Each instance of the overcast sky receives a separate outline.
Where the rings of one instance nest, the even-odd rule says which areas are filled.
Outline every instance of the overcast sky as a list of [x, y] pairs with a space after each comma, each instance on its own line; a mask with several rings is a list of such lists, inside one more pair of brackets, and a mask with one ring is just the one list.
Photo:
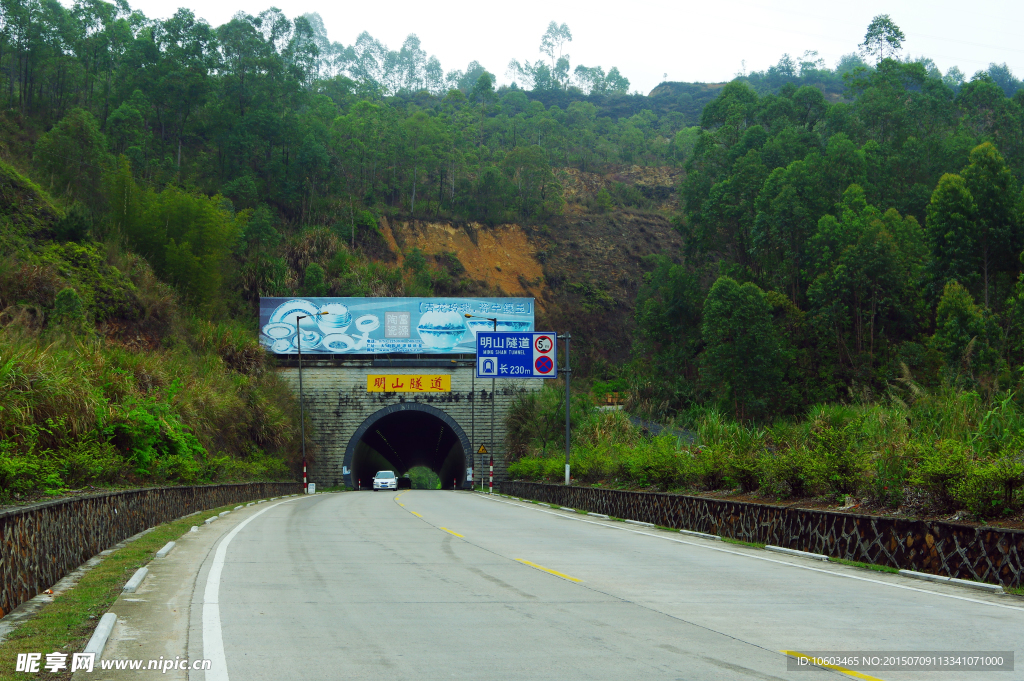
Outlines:
[[[1024, 46], [1019, 40], [1019, 29], [1024, 22], [1024, 2], [1009, 0], [905, 0], [845, 2], [798, 0], [717, 0], [694, 2], [675, 0], [633, 3], [602, 3], [560, 0], [522, 0], [510, 4], [473, 0], [337, 2], [326, 0], [294, 0], [276, 3], [290, 17], [316, 11], [323, 18], [330, 40], [350, 45], [363, 30], [396, 50], [408, 34], [417, 33], [427, 54], [437, 55], [446, 71], [465, 68], [471, 60], [478, 60], [503, 83], [510, 58], [536, 60], [541, 36], [550, 20], [568, 23], [574, 38], [568, 49], [572, 65], [616, 67], [631, 81], [631, 89], [646, 93], [663, 80], [716, 82], [728, 80], [741, 70], [762, 70], [777, 62], [784, 52], [797, 57], [813, 49], [832, 67], [840, 56], [856, 50], [873, 16], [887, 12], [906, 35], [904, 54], [930, 56], [944, 73], [955, 64], [968, 76], [992, 63], [1007, 63], [1018, 77], [1024, 76]], [[184, 5], [216, 27], [242, 8], [253, 15], [272, 5], [236, 0], [128, 0], [150, 18], [165, 18]]]

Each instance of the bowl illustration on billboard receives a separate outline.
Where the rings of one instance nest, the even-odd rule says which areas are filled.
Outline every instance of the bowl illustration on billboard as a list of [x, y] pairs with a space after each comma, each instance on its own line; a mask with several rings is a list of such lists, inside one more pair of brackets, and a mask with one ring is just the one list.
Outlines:
[[357, 348], [358, 342], [347, 334], [339, 333], [326, 335], [323, 339], [321, 345], [326, 351], [337, 353], [350, 351]]
[[430, 348], [440, 350], [447, 350], [452, 348], [461, 341], [467, 330], [462, 318], [458, 313], [451, 311], [446, 312], [430, 311], [421, 315], [417, 330], [424, 344]]
[[270, 316], [269, 322], [264, 328], [264, 333], [268, 335], [267, 328], [273, 325], [281, 323], [289, 325], [294, 332], [296, 324], [296, 318], [300, 316], [305, 317], [298, 322], [304, 332], [303, 341], [304, 345], [312, 339], [306, 337], [311, 332], [316, 332], [319, 338], [323, 335], [320, 331], [315, 318], [320, 309], [309, 300], [293, 299], [279, 305]]
[[352, 322], [352, 316], [347, 306], [341, 303], [328, 303], [319, 308], [320, 315], [316, 318], [320, 330], [327, 335], [343, 333]]
[[[325, 335], [317, 329], [309, 329], [303, 325], [300, 325], [301, 335], [301, 350], [306, 351], [312, 350], [321, 344]], [[292, 345], [299, 345], [293, 338]]]
[[371, 314], [366, 314], [356, 319], [355, 324], [356, 328], [360, 333], [367, 334], [375, 330], [380, 327], [380, 321], [378, 316]]
[[274, 340], [270, 347], [271, 352], [278, 354], [284, 354], [289, 353], [292, 349], [292, 341], [289, 339]]
[[[497, 332], [527, 332], [532, 330], [530, 321], [520, 320], [497, 320]], [[473, 334], [474, 340], [477, 333], [482, 332], [491, 332], [495, 330], [494, 326], [494, 322], [488, 320], [474, 319], [468, 321], [469, 327]]]
[[280, 322], [267, 324], [263, 328], [263, 333], [269, 338], [276, 340], [289, 338], [295, 334], [295, 327], [286, 323]]

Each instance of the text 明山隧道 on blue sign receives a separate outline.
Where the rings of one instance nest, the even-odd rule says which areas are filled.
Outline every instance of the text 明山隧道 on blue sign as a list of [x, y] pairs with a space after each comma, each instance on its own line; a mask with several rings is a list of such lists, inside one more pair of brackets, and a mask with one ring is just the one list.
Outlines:
[[476, 340], [477, 361], [476, 376], [480, 378], [555, 378], [557, 374], [557, 340], [554, 332], [478, 332]]

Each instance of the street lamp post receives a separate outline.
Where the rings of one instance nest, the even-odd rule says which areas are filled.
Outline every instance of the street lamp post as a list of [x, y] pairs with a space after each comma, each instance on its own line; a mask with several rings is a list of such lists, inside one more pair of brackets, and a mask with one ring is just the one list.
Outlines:
[[[494, 439], [495, 409], [495, 383], [496, 379], [492, 377], [492, 411], [490, 440], [491, 452], [489, 452], [491, 459], [491, 474], [493, 479], [493, 461]], [[492, 322], [493, 326], [493, 331], [497, 333], [497, 318], [489, 318], [466, 313], [465, 318], [473, 318], [484, 319]], [[477, 370], [474, 368], [474, 377]], [[474, 403], [474, 413], [475, 411], [475, 401]]]
[[[305, 445], [304, 422], [304, 402], [301, 355], [301, 339], [300, 320], [310, 317], [310, 315], [299, 315], [295, 317], [296, 333], [296, 344], [298, 355], [299, 390], [300, 406], [300, 430], [303, 476], [304, 494], [308, 493], [307, 464]], [[325, 315], [330, 314], [327, 312], [318, 312], [316, 316]]]

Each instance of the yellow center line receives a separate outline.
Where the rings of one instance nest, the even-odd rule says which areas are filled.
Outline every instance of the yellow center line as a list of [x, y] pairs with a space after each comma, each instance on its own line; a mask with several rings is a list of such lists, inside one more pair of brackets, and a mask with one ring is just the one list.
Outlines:
[[418, 513], [414, 511], [410, 511], [412, 514], [420, 518], [422, 518], [422, 516]]
[[404, 507], [404, 504], [403, 504], [399, 502], [398, 504], [400, 507]]
[[399, 494], [395, 497], [393, 498], [397, 501], [400, 497], [406, 493], [407, 493], [408, 489], [406, 492], [403, 492]]
[[815, 663], [811, 657], [805, 654], [795, 651], [782, 650], [781, 653], [799, 659], [803, 659], [807, 660], [816, 666], [834, 670], [854, 678], [860, 679], [864, 681], [883, 681], [882, 679], [836, 665], [829, 664], [822, 662]]
[[580, 583], [583, 580], [578, 579], [557, 571], [553, 570], [523, 559], [515, 559], [519, 562], [539, 570], [562, 578], [574, 582]]
[[464, 538], [464, 536], [449, 529], [444, 527], [440, 527], [440, 529], [448, 533], [461, 538]]

